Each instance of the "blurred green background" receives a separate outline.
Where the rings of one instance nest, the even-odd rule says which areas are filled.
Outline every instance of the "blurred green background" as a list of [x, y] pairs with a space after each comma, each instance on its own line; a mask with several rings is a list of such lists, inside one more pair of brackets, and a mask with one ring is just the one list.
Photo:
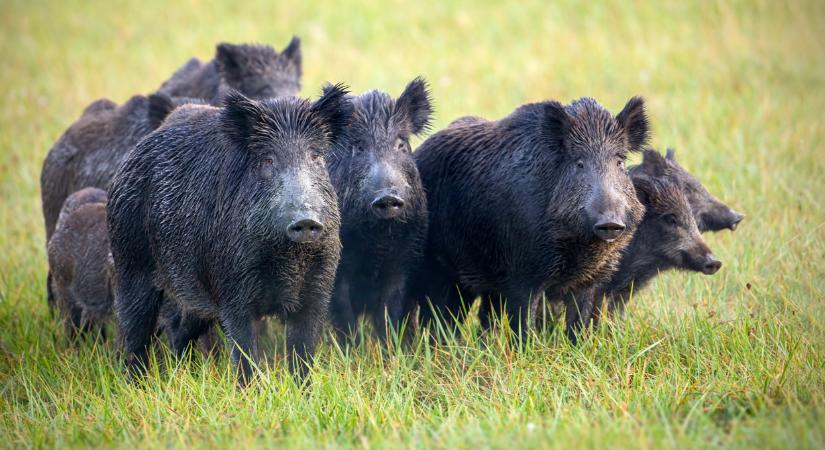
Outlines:
[[[644, 2], [521, 1], [427, 2], [373, 1], [309, 2], [16, 1], [0, 0], [0, 431], [0, 446], [248, 445], [257, 446], [522, 447], [822, 447], [825, 406], [825, 132], [821, 113], [825, 108], [825, 3], [820, 1]], [[653, 127], [653, 145], [677, 148], [677, 158], [715, 194], [748, 217], [738, 231], [706, 236], [724, 266], [718, 275], [666, 274], [634, 301], [629, 320], [573, 349], [556, 333], [537, 340], [531, 352], [516, 352], [504, 344], [469, 337], [451, 349], [419, 347], [409, 353], [386, 357], [371, 344], [346, 352], [324, 345], [312, 386], [303, 392], [291, 383], [278, 362], [264, 374], [261, 386], [239, 393], [226, 373], [229, 363], [180, 365], [156, 375], [153, 388], [137, 389], [124, 383], [114, 344], [67, 347], [57, 322], [49, 317], [44, 298], [45, 259], [38, 179], [43, 158], [56, 139], [89, 102], [105, 96], [119, 103], [135, 94], [152, 92], [189, 57], [212, 58], [216, 42], [261, 42], [283, 48], [293, 34], [302, 37], [304, 71], [302, 96], [317, 96], [324, 81], [345, 82], [356, 92], [378, 87], [395, 95], [417, 74], [430, 80], [436, 107], [435, 131], [463, 114], [500, 118], [522, 103], [552, 98], [565, 102], [590, 95], [616, 113], [632, 95], [644, 95]]]

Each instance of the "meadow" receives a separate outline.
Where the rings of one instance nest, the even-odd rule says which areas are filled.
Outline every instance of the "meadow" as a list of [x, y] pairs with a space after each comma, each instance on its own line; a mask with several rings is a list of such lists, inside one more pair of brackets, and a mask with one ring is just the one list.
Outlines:
[[[0, 5], [0, 427], [0, 447], [109, 447], [486, 448], [825, 448], [825, 126], [821, 117], [825, 106], [825, 3], [820, 1], [644, 2], [519, 1], [431, 2], [239, 2], [106, 2], [1, 0]], [[519, 349], [501, 332], [479, 337], [476, 323], [467, 324], [457, 339], [432, 347], [421, 338], [408, 348], [384, 351], [372, 341], [347, 349], [328, 341], [320, 348], [310, 386], [297, 386], [284, 368], [280, 327], [273, 321], [269, 360], [261, 362], [261, 375], [249, 389], [237, 390], [227, 357], [212, 361], [197, 353], [179, 362], [163, 351], [143, 387], [127, 383], [114, 341], [68, 343], [60, 323], [50, 316], [45, 299], [46, 258], [39, 189], [40, 165], [52, 144], [90, 101], [104, 96], [121, 103], [136, 93], [150, 93], [192, 55], [209, 60], [217, 42], [264, 42], [282, 48], [294, 33], [302, 38], [304, 73], [302, 96], [317, 97], [323, 81], [346, 82], [355, 93], [378, 87], [397, 96], [409, 80], [420, 74], [430, 81], [436, 108], [435, 131], [463, 114], [500, 118], [521, 104], [551, 98], [564, 102], [590, 95], [616, 113], [633, 94], [646, 97], [656, 148], [675, 147], [677, 157], [713, 193], [748, 216], [737, 231], [705, 235], [723, 266], [715, 276], [667, 272], [633, 300], [627, 320], [601, 326], [575, 347], [558, 331], [537, 334]]]

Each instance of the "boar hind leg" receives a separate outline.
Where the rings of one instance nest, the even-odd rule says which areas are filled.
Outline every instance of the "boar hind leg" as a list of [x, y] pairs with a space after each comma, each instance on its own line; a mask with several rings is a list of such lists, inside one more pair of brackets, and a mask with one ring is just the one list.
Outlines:
[[117, 289], [115, 300], [115, 310], [126, 355], [126, 363], [131, 375], [135, 376], [144, 373], [149, 364], [149, 350], [156, 326], [160, 308], [162, 293], [154, 288], [151, 281], [151, 276], [147, 273], [123, 270], [118, 278]]

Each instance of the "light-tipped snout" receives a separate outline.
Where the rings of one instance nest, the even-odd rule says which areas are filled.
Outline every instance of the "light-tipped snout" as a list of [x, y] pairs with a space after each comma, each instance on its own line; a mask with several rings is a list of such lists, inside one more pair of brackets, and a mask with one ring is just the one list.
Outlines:
[[732, 211], [732, 218], [730, 223], [728, 227], [731, 231], [735, 231], [738, 226], [738, 225], [745, 217], [745, 215], [737, 212], [736, 211]]
[[324, 225], [318, 221], [313, 219], [306, 218], [292, 222], [287, 228], [287, 234], [290, 240], [297, 243], [305, 243], [317, 241], [320, 238], [324, 228]]
[[626, 225], [620, 220], [616, 219], [610, 220], [601, 220], [594, 225], [593, 230], [595, 234], [598, 238], [608, 242], [611, 242], [621, 236], [626, 229]]
[[396, 195], [388, 194], [377, 197], [371, 204], [371, 209], [376, 216], [382, 219], [392, 219], [396, 218], [402, 214], [405, 202], [402, 198]]

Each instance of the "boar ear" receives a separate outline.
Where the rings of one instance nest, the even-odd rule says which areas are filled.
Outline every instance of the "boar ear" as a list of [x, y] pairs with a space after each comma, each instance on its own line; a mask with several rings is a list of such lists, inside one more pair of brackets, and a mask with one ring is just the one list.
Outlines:
[[558, 144], [561, 147], [563, 147], [568, 133], [570, 119], [562, 104], [556, 101], [549, 101], [544, 104], [543, 132], [547, 138]]
[[242, 50], [240, 46], [227, 43], [222, 43], [217, 46], [215, 59], [217, 64], [219, 73], [229, 80], [233, 80], [238, 77], [243, 68]]
[[433, 111], [432, 100], [426, 80], [421, 77], [417, 77], [407, 85], [405, 89], [396, 102], [395, 107], [396, 111], [404, 115], [409, 119], [412, 126], [411, 130], [413, 134], [419, 134], [429, 129], [431, 122], [431, 116]]
[[165, 94], [160, 93], [150, 94], [148, 98], [147, 118], [150, 126], [153, 130], [159, 127], [165, 118], [175, 109], [175, 105], [171, 97]]
[[256, 127], [259, 123], [264, 114], [259, 103], [246, 97], [242, 94], [236, 91], [231, 91], [225, 95], [221, 121], [222, 130], [229, 138], [245, 147], [252, 138]]
[[646, 175], [636, 175], [632, 177], [633, 185], [638, 199], [644, 206], [648, 206], [652, 204], [658, 196], [658, 192], [655, 183], [652, 178]]
[[289, 44], [284, 49], [281, 54], [286, 58], [290, 60], [300, 68], [302, 63], [301, 42], [299, 36], [293, 36]]
[[672, 148], [668, 147], [666, 150], [666, 159], [675, 162], [675, 150]]
[[668, 166], [666, 161], [658, 151], [649, 149], [643, 151], [643, 160], [640, 166], [642, 170], [646, 175], [654, 177], [661, 177], [665, 175]]
[[629, 145], [631, 150], [636, 150], [640, 149], [646, 145], [649, 137], [649, 125], [644, 106], [644, 102], [642, 98], [637, 96], [630, 99], [621, 112], [615, 118], [627, 136]]
[[330, 140], [333, 141], [344, 132], [346, 128], [349, 124], [353, 109], [352, 103], [348, 97], [348, 88], [344, 85], [339, 83], [335, 85], [326, 84], [323, 88], [322, 95], [311, 107], [311, 111], [322, 119], [326, 125], [330, 136]]

